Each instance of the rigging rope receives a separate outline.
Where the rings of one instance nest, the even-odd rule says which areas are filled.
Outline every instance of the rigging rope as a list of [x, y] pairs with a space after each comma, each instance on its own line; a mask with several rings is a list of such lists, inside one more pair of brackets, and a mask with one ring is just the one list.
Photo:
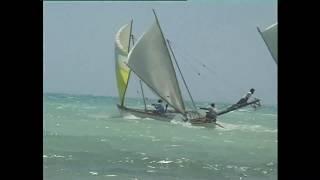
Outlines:
[[[178, 54], [184, 57], [182, 58], [187, 60], [186, 62], [198, 63], [197, 65], [198, 67], [200, 63], [200, 67], [206, 69], [206, 71], [214, 75], [213, 77], [219, 76], [220, 77], [216, 70], [210, 66], [210, 68], [204, 63], [197, 58], [196, 58], [190, 54], [189, 54], [187, 50], [182, 47], [183, 48], [174, 48], [177, 49], [181, 49], [183, 53]], [[231, 83], [225, 79], [223, 81], [219, 78], [216, 78], [217, 80], [221, 82], [221, 84], [226, 86], [227, 84], [229, 85], [233, 84]], [[232, 88], [224, 88], [230, 90], [234, 93], [237, 94], [239, 94], [239, 92]], [[205, 76], [205, 74], [198, 71], [196, 72], [198, 76]], [[242, 87], [238, 87], [241, 91], [246, 92]], [[191, 61], [189, 58], [189, 57], [193, 59]], [[172, 42], [173, 46], [175, 46], [174, 42], [173, 44]], [[192, 69], [194, 69], [194, 66], [192, 66]], [[210, 76], [211, 78], [209, 79], [212, 79], [212, 76]]]
[[[187, 62], [190, 68], [196, 73], [198, 78], [201, 77], [200, 79], [204, 81], [209, 82], [212, 80], [212, 76], [210, 76], [210, 77], [205, 74], [199, 72], [201, 71], [197, 69], [199, 68], [195, 68], [199, 65], [195, 63], [196, 62], [189, 59], [189, 58], [182, 55], [183, 59], [187, 61], [183, 61], [186, 62]], [[215, 92], [219, 95], [221, 96], [223, 93], [219, 90], [221, 89], [216, 88], [214, 89], [209, 86], [208, 87], [204, 87], [208, 89], [209, 89], [214, 92]], [[204, 78], [206, 79], [203, 79]]]

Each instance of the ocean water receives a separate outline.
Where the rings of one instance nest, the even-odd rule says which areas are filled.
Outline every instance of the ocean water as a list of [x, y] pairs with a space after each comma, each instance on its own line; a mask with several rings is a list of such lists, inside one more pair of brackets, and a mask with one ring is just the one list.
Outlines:
[[[275, 107], [264, 106], [257, 111], [247, 108], [232, 112], [222, 116], [218, 120], [225, 128], [208, 128], [192, 126], [177, 119], [170, 122], [164, 122], [146, 118], [142, 119], [132, 116], [121, 117], [116, 107], [117, 97], [85, 96], [49, 93], [44, 95], [43, 160], [44, 179], [49, 180], [96, 180], [100, 179], [123, 180], [198, 180], [212, 179], [221, 180], [227, 179], [232, 180], [272, 180], [277, 179], [277, 111]], [[144, 107], [138, 99], [128, 99], [128, 105]], [[218, 108], [226, 105], [217, 104]]]

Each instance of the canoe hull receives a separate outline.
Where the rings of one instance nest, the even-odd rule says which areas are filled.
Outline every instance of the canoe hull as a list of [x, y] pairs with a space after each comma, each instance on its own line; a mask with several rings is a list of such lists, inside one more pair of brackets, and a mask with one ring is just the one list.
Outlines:
[[117, 106], [122, 116], [126, 115], [131, 114], [137, 117], [144, 118], [151, 118], [157, 120], [164, 121], [168, 121], [168, 122], [172, 120], [177, 114], [178, 113], [171, 112], [163, 114], [156, 113], [152, 110], [148, 110], [146, 111], [143, 109], [138, 109], [130, 108], [122, 106], [121, 106], [117, 104]]
[[209, 121], [204, 117], [202, 118], [190, 119], [189, 121], [193, 126], [197, 126], [212, 127], [216, 127], [216, 123], [215, 122], [211, 122]]
[[[156, 113], [152, 110], [148, 110], [146, 111], [143, 109], [137, 109], [121, 106], [117, 104], [117, 106], [122, 116], [129, 115], [131, 115], [130, 114], [140, 118], [151, 118], [157, 120], [169, 122], [176, 116], [179, 114], [176, 112], [170, 111], [169, 113], [161, 114]], [[217, 125], [213, 122], [209, 122], [204, 118], [197, 118], [195, 119], [189, 119], [188, 122], [189, 122], [194, 126], [215, 127]]]

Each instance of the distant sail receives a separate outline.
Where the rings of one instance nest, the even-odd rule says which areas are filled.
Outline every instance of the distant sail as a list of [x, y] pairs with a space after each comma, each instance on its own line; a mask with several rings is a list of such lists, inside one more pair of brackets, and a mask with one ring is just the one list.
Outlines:
[[263, 30], [262, 32], [258, 27], [258, 30], [264, 41], [272, 56], [276, 63], [278, 63], [278, 40], [277, 42], [278, 31], [277, 27], [278, 23], [276, 23]]
[[127, 64], [128, 60], [127, 55], [128, 57], [129, 44], [129, 40], [131, 32], [131, 26], [130, 24], [126, 24], [117, 32], [115, 42], [115, 65], [116, 73], [117, 83], [119, 98], [121, 106], [123, 106], [126, 91], [129, 79], [130, 74], [130, 70], [126, 64]]
[[142, 36], [135, 45], [130, 52], [128, 58], [128, 64], [132, 71], [147, 85], [157, 94], [170, 105], [175, 109], [181, 113], [185, 114], [185, 108], [181, 93], [174, 69], [168, 49], [160, 28], [156, 21]]

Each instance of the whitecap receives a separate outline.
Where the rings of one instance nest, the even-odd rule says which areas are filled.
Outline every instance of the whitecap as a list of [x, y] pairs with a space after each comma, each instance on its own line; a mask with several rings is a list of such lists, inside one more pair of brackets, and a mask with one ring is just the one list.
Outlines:
[[248, 167], [244, 166], [239, 168], [240, 170], [246, 172], [244, 171], [248, 171], [246, 170], [250, 168]]
[[159, 161], [156, 163], [167, 164], [172, 162], [174, 161], [170, 161], [162, 160], [160, 161]]
[[156, 172], [155, 170], [148, 170], [146, 171], [151, 173]]
[[182, 125], [183, 127], [192, 128], [199, 129], [206, 128], [202, 126], [194, 126], [189, 122], [184, 122], [180, 120], [172, 119], [174, 120], [172, 120], [169, 122], [175, 125]]
[[126, 115], [122, 118], [127, 119], [142, 119], [138, 117], [131, 114], [127, 115]]
[[147, 118], [143, 118], [143, 120], [154, 120], [154, 119], [146, 117]]
[[182, 157], [181, 159], [183, 159], [185, 161], [190, 161], [190, 159]]
[[271, 129], [264, 127], [260, 125], [240, 124], [242, 125], [235, 124], [225, 123], [221, 124], [223, 123], [220, 124], [226, 128], [220, 128], [216, 130], [223, 131], [227, 131], [238, 130], [248, 132], [246, 131], [257, 132], [261, 132], [276, 133], [277, 131], [277, 129]]
[[118, 175], [111, 174], [109, 175], [104, 175], [108, 177], [114, 177]]
[[240, 109], [237, 111], [242, 112], [252, 112], [250, 110], [244, 109]]
[[233, 167], [234, 166], [230, 165], [225, 166], [230, 169], [233, 168]]
[[268, 166], [273, 166], [275, 164], [272, 162], [265, 164]]
[[179, 145], [173, 144], [168, 146], [173, 147], [179, 147], [183, 145]]
[[98, 175], [98, 172], [90, 171], [89, 173], [93, 175]]
[[59, 106], [55, 109], [63, 109], [65, 107], [63, 106]]
[[262, 132], [276, 133], [277, 133], [278, 130], [277, 129], [271, 130], [273, 129], [267, 129]]
[[55, 155], [54, 153], [53, 157], [60, 158], [64, 158], [64, 156], [59, 155]]
[[213, 165], [209, 164], [206, 164], [206, 166], [203, 166], [203, 168], [208, 169], [213, 169]]

